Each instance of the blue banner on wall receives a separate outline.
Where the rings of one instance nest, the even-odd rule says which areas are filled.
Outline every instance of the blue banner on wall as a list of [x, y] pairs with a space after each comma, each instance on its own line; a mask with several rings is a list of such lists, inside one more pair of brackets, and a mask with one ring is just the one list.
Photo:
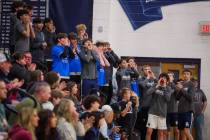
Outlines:
[[119, 0], [120, 3], [125, 12], [129, 19], [131, 23], [134, 30], [135, 30], [144, 25], [154, 21], [160, 20], [163, 18], [161, 8], [163, 6], [180, 3], [192, 2], [199, 1], [210, 1], [208, 0]]
[[93, 11], [93, 0], [49, 0], [49, 16], [54, 20], [56, 27], [56, 32], [63, 32], [68, 33], [74, 31], [75, 33], [75, 26], [82, 23], [86, 25], [87, 27], [87, 31], [90, 37], [92, 33], [92, 29]]

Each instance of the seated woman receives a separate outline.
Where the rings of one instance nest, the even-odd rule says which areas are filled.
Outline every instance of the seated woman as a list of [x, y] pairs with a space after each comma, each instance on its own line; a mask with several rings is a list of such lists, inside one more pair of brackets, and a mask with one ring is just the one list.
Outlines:
[[79, 92], [79, 91], [77, 83], [75, 82], [73, 82], [71, 81], [67, 83], [67, 91], [69, 91], [69, 93], [67, 97], [67, 98], [71, 99], [74, 103], [76, 107], [78, 112], [80, 113], [83, 109], [82, 108], [81, 101], [79, 99], [79, 95], [80, 97]]
[[36, 134], [37, 140], [60, 140], [60, 138], [57, 131], [56, 127], [57, 123], [57, 117], [56, 117], [54, 112], [50, 110], [44, 110], [40, 112], [39, 111], [39, 115], [38, 113], [40, 119], [39, 121], [39, 125], [36, 129]]
[[84, 136], [85, 134], [85, 128], [83, 124], [79, 121], [79, 114], [77, 112], [73, 101], [68, 99], [61, 99], [60, 103], [59, 104], [56, 109], [56, 114], [58, 117], [58, 122], [57, 129], [61, 139], [64, 140], [76, 140], [77, 138], [77, 136]]
[[18, 123], [15, 125], [13, 127], [9, 133], [9, 139], [12, 140], [36, 140], [35, 131], [34, 131], [37, 126], [38, 126], [39, 116], [38, 118], [37, 110], [35, 108], [27, 107], [23, 107], [20, 111], [18, 117]]

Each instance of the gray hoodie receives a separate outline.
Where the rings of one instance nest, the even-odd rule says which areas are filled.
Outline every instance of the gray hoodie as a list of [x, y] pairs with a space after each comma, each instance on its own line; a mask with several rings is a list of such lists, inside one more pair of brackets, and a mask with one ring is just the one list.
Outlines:
[[158, 87], [154, 86], [152, 87], [148, 90], [146, 94], [149, 95], [153, 94], [152, 95], [152, 102], [149, 110], [149, 114], [157, 115], [158, 116], [162, 117], [166, 117], [167, 113], [167, 104], [170, 100], [170, 95], [171, 97], [172, 90], [169, 86], [163, 87]]
[[92, 80], [97, 78], [97, 75], [96, 62], [99, 61], [98, 55], [97, 54], [94, 50], [90, 50], [86, 48], [82, 47], [81, 49], [81, 53], [80, 51], [79, 56], [81, 60], [82, 71], [81, 72], [81, 78], [83, 79], [87, 79]]
[[179, 92], [177, 96], [178, 101], [179, 99], [178, 111], [179, 113], [190, 112], [194, 111], [193, 103], [193, 99], [195, 91], [195, 89], [193, 84], [190, 80], [189, 82], [184, 82], [183, 87]]

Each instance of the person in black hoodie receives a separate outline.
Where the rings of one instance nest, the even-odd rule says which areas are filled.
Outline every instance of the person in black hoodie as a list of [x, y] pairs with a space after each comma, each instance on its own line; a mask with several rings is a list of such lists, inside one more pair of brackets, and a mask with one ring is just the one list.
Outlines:
[[12, 67], [8, 76], [9, 76], [10, 80], [16, 79], [17, 78], [19, 80], [24, 80], [24, 83], [23, 88], [26, 88], [26, 84], [29, 82], [30, 76], [30, 72], [26, 69], [25, 65], [26, 67], [26, 63], [25, 58], [23, 53], [15, 53], [13, 57], [14, 58], [14, 62]]
[[113, 85], [112, 81], [113, 73], [113, 68], [118, 68], [120, 62], [120, 58], [117, 55], [113, 50], [111, 47], [109, 42], [104, 42], [104, 55], [108, 61], [110, 65], [109, 67], [105, 67], [105, 79], [107, 80], [105, 80], [108, 84], [108, 93], [107, 104], [109, 104], [113, 95]]

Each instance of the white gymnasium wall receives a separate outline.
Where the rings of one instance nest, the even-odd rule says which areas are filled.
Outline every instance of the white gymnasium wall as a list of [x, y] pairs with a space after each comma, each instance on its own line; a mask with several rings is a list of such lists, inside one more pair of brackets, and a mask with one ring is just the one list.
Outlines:
[[[199, 30], [198, 26], [200, 21], [210, 21], [210, 2], [198, 2], [190, 3], [178, 4], [162, 7], [163, 19], [159, 21], [152, 22], [142, 27], [135, 31], [133, 29], [118, 1], [119, 0], [95, 0], [94, 3], [93, 30], [93, 40], [108, 40], [111, 44], [115, 51], [121, 56], [128, 56], [151, 57], [158, 57], [181, 58], [201, 58], [201, 87], [205, 92], [207, 96], [208, 100], [210, 100], [210, 73], [209, 69], [210, 63], [210, 36], [202, 36], [199, 34]], [[208, 106], [205, 117], [206, 117], [206, 137], [210, 137], [210, 133], [208, 135], [207, 132], [210, 132], [210, 118], [209, 105]]]

